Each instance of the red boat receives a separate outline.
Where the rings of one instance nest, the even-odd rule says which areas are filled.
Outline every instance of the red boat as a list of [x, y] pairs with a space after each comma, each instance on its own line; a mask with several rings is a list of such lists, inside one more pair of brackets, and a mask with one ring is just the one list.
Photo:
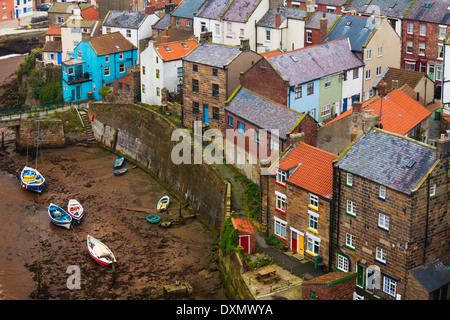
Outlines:
[[116, 262], [115, 256], [109, 248], [101, 242], [95, 238], [89, 235], [87, 235], [87, 246], [89, 253], [94, 260], [101, 265], [105, 266], [109, 266], [112, 265], [113, 261]]

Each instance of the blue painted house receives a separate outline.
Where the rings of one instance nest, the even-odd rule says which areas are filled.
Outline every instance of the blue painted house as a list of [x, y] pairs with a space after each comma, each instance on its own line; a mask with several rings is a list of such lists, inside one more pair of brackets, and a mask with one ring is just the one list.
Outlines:
[[92, 98], [92, 99], [103, 100], [98, 91], [105, 86], [112, 87], [114, 80], [125, 75], [128, 67], [135, 65], [138, 58], [138, 53], [137, 48], [120, 33], [116, 32], [102, 35], [92, 38], [88, 41], [82, 41], [74, 48], [74, 59], [69, 60], [62, 62], [62, 72], [63, 78], [62, 83], [64, 99], [68, 102], [82, 101]]

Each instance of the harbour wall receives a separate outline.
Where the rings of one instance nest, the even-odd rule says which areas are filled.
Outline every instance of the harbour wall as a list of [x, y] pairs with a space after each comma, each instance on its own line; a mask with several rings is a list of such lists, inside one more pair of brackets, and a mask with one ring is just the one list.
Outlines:
[[[220, 174], [214, 166], [203, 163], [199, 164], [175, 164], [171, 159], [172, 150], [179, 141], [171, 141], [172, 132], [178, 128], [173, 123], [153, 110], [134, 104], [119, 104], [100, 102], [90, 103], [89, 112], [92, 120], [91, 124], [96, 140], [108, 148], [134, 161], [151, 172], [173, 192], [173, 196], [182, 197], [181, 202], [189, 203], [190, 207], [215, 230], [220, 230], [226, 208], [228, 183]], [[192, 144], [191, 157], [193, 158], [193, 146]]]

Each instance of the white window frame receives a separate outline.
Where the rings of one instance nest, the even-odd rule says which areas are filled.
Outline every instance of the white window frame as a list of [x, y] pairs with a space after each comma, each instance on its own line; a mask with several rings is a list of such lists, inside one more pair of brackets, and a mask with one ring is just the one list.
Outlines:
[[357, 205], [356, 202], [349, 200], [347, 200], [346, 205], [346, 213], [352, 216], [356, 216]]
[[331, 76], [327, 76], [326, 78], [325, 76], [325, 88], [330, 88], [331, 86]]
[[215, 34], [216, 36], [220, 36], [220, 24], [215, 24]]
[[109, 60], [109, 55], [106, 55], [105, 58], [105, 63], [109, 63], [110, 59]]
[[347, 233], [346, 234], [345, 241], [345, 245], [348, 247], [352, 249], [356, 249], [355, 248], [356, 237], [354, 235]]
[[344, 272], [349, 272], [349, 259], [346, 257], [338, 253], [337, 256], [338, 259], [337, 264], [337, 269]]
[[312, 31], [310, 30], [306, 30], [306, 43], [312, 43]]
[[436, 184], [432, 184], [434, 185], [431, 185], [430, 190], [430, 197], [433, 196], [435, 196], [436, 192]]
[[365, 72], [365, 80], [367, 80], [371, 79], [371, 71], [370, 69], [366, 69]]
[[286, 237], [287, 231], [286, 226], [287, 228], [287, 222], [276, 217], [274, 217], [274, 234], [283, 239], [287, 239]]
[[366, 60], [371, 60], [371, 49], [366, 49]]
[[409, 34], [413, 34], [414, 26], [415, 25], [411, 22], [408, 22], [407, 25], [407, 33]]
[[279, 150], [279, 143], [278, 139], [275, 139], [271, 138], [270, 141], [270, 145], [269, 147], [270, 151]]
[[[286, 185], [287, 173], [287, 172], [278, 168], [277, 170], [276, 181], [277, 182], [283, 185]], [[259, 143], [259, 141], [256, 141], [256, 138], [255, 141]], [[258, 133], [259, 135], [259, 130]]]
[[326, 104], [321, 107], [321, 116], [324, 117], [331, 115], [331, 104]]
[[232, 36], [232, 24], [231, 22], [227, 22], [227, 36], [230, 37]]
[[126, 71], [125, 64], [126, 63], [120, 63], [119, 66], [119, 73], [122, 73]]
[[389, 224], [390, 220], [389, 216], [385, 215], [381, 213], [379, 213], [378, 226], [379, 227], [383, 229], [388, 231], [389, 229]]
[[126, 29], [126, 36], [127, 38], [131, 38], [132, 32], [131, 34], [131, 29]]
[[318, 196], [314, 194], [310, 193], [309, 207], [310, 207], [314, 209], [318, 210], [319, 206], [319, 196]]
[[110, 74], [110, 66], [105, 66], [104, 69], [104, 76], [109, 76]]
[[387, 258], [387, 254], [386, 250], [380, 247], [376, 247], [376, 255], [375, 260], [381, 263], [386, 264]]
[[420, 24], [419, 31], [419, 35], [422, 36], [426, 36], [426, 24]]
[[413, 54], [413, 42], [414, 41], [408, 40], [406, 42], [406, 53], [409, 54]]
[[378, 46], [377, 49], [377, 57], [381, 57], [383, 55], [382, 50], [383, 52], [382, 48], [383, 50], [382, 46]]
[[277, 191], [275, 191], [276, 199], [276, 209], [284, 213], [286, 212], [286, 195], [283, 194]]
[[386, 198], [386, 187], [382, 185], [380, 185], [379, 192], [379, 198], [385, 200]]
[[377, 66], [376, 69], [376, 76], [381, 76], [382, 72], [382, 66]]
[[319, 253], [320, 247], [320, 243], [321, 239], [316, 236], [309, 233], [306, 233], [307, 237], [307, 246], [306, 251], [310, 254], [314, 256], [318, 255]]
[[351, 173], [347, 173], [346, 176], [346, 185], [352, 187], [353, 185], [353, 175]]
[[395, 297], [396, 295], [396, 287], [397, 281], [394, 280], [386, 276], [383, 276], [383, 289], [382, 291], [390, 296]]
[[302, 98], [302, 86], [296, 86], [294, 90], [295, 95], [295, 99], [299, 99]]
[[319, 214], [310, 210], [308, 210], [309, 219], [308, 222], [308, 229], [318, 233], [318, 224]]
[[443, 60], [444, 56], [444, 49], [443, 44], [439, 43], [438, 44], [438, 55], [437, 59], [439, 60]]
[[425, 56], [426, 48], [426, 46], [424, 42], [419, 42], [418, 45], [418, 55]]

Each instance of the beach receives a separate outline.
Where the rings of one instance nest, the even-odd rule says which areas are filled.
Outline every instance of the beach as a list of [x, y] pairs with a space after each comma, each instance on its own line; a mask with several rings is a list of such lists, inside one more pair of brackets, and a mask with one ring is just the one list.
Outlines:
[[[126, 161], [127, 173], [121, 176], [113, 176], [113, 164], [117, 156], [106, 150], [96, 147], [72, 146], [66, 148], [39, 150], [37, 161], [33, 154], [18, 155], [10, 148], [0, 151], [0, 217], [2, 221], [0, 236], [0, 299], [93, 300], [143, 300], [159, 297], [164, 285], [187, 282], [193, 287], [195, 300], [226, 299], [220, 280], [219, 272], [214, 258], [217, 235], [195, 219], [187, 219], [186, 224], [173, 226], [166, 229], [146, 221], [145, 216], [155, 214], [158, 200], [168, 193], [156, 180], [139, 168], [134, 168]], [[80, 224], [74, 224], [70, 230], [54, 225], [50, 220], [47, 210], [50, 203], [54, 203], [66, 210], [69, 199], [76, 199], [85, 207], [86, 213]], [[116, 257], [115, 271], [96, 263], [88, 253], [86, 239], [88, 234], [100, 240], [110, 248]], [[48, 183], [41, 194], [25, 190], [20, 187], [19, 173], [25, 164], [37, 168], [44, 176]], [[162, 219], [179, 217], [179, 202], [172, 196], [168, 213], [160, 213]], [[74, 268], [80, 270], [79, 289], [69, 288], [68, 280]], [[41, 286], [38, 290], [37, 265], [41, 272]], [[188, 214], [183, 208], [182, 214]]]

